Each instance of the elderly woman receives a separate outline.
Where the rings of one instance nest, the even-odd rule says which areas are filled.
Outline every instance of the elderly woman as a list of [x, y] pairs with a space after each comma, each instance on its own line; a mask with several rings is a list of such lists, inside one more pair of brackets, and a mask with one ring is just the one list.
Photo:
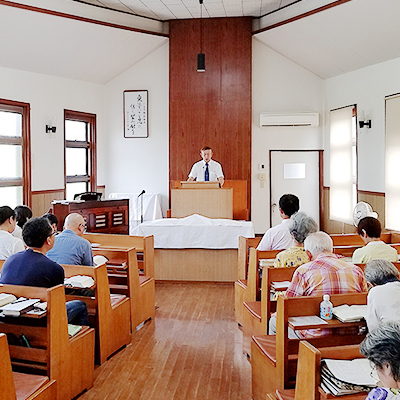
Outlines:
[[22, 229], [25, 224], [28, 220], [32, 218], [33, 214], [31, 209], [27, 206], [22, 205], [18, 206], [14, 209], [15, 215], [16, 224], [15, 229], [12, 234], [15, 237], [17, 237], [23, 240], [22, 235]]
[[372, 287], [368, 293], [367, 302], [368, 308], [366, 320], [369, 332], [376, 329], [381, 322], [389, 320], [400, 322], [400, 289], [399, 272], [393, 264], [383, 259], [378, 259], [368, 262], [364, 272], [368, 283]]
[[317, 232], [318, 226], [314, 220], [303, 212], [299, 212], [291, 216], [290, 220], [289, 231], [294, 241], [294, 246], [277, 254], [276, 258], [274, 262], [274, 267], [279, 268], [286, 267], [299, 266], [310, 261], [308, 256], [304, 249], [303, 244], [306, 237], [311, 233]]
[[368, 395], [367, 400], [383, 400], [400, 399], [400, 324], [397, 322], [386, 322], [379, 325], [377, 329], [368, 334], [366, 338], [360, 345], [360, 352], [370, 360], [376, 368], [379, 379], [383, 387], [374, 388]]
[[398, 261], [399, 257], [396, 249], [385, 243], [380, 239], [381, 231], [381, 224], [378, 219], [371, 217], [365, 217], [360, 220], [357, 227], [357, 232], [366, 245], [354, 251], [352, 258], [352, 263], [366, 263], [374, 259], [384, 259], [391, 262], [395, 262]]

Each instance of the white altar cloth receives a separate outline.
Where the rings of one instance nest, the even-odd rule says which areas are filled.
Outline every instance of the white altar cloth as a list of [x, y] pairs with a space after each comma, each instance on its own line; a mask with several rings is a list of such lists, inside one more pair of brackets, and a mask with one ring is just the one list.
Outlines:
[[145, 222], [137, 226], [130, 235], [147, 236], [154, 235], [154, 248], [171, 249], [195, 248], [218, 249], [238, 249], [239, 236], [244, 236], [250, 238], [254, 238], [254, 227], [252, 221], [241, 221], [225, 219], [212, 219], [196, 214], [183, 218], [168, 218], [152, 221]]
[[[129, 234], [133, 236], [133, 230], [140, 224], [141, 218], [141, 198], [137, 198], [140, 193], [112, 193], [109, 195], [109, 199], [129, 199]], [[145, 193], [140, 196], [143, 197], [143, 221], [151, 221], [163, 218], [162, 214], [161, 203], [161, 194]]]

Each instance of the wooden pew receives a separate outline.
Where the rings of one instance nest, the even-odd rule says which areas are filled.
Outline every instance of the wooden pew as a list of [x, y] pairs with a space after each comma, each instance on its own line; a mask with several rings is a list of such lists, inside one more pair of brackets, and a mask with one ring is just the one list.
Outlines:
[[[251, 337], [253, 336], [266, 335], [268, 330], [268, 323], [272, 313], [276, 312], [276, 300], [271, 300], [271, 286], [272, 282], [291, 281], [293, 275], [297, 267], [278, 268], [270, 267], [263, 267], [263, 273], [261, 295], [261, 301], [245, 301], [243, 304], [243, 315], [244, 319], [243, 328], [243, 352], [249, 356], [251, 355]], [[256, 252], [260, 254], [265, 252]]]
[[[276, 392], [276, 399], [281, 400], [319, 400], [332, 399], [337, 397], [325, 393], [320, 386], [321, 376], [320, 372], [321, 368], [321, 359], [326, 358], [335, 359], [350, 360], [363, 357], [359, 351], [359, 345], [355, 345], [328, 347], [324, 347], [318, 349], [306, 341], [301, 341], [299, 346], [298, 365], [296, 379], [296, 385], [295, 390], [291, 389], [278, 389]], [[347, 400], [364, 400], [367, 395], [366, 391], [360, 393], [340, 396], [340, 399]]]
[[6, 260], [0, 260], [0, 272], [2, 268], [5, 261]]
[[[276, 389], [286, 389], [294, 387], [297, 364], [298, 351], [300, 339], [288, 339], [288, 318], [296, 316], [319, 315], [319, 306], [323, 296], [292, 297], [278, 297], [277, 324], [277, 331], [276, 336], [265, 335], [252, 337], [251, 350], [252, 376], [252, 399], [257, 400], [265, 399], [267, 393], [274, 393]], [[311, 344], [317, 347], [328, 347], [353, 344], [358, 344], [364, 339], [365, 335], [358, 335], [350, 332], [342, 335], [333, 334], [328, 336], [316, 337], [307, 339]], [[346, 294], [331, 295], [331, 300], [334, 306], [345, 304], [366, 304], [367, 293], [350, 293]], [[350, 323], [342, 324], [336, 320], [332, 320], [327, 324], [339, 328], [357, 326], [361, 323]]]
[[110, 356], [122, 347], [130, 343], [131, 338], [130, 333], [130, 302], [129, 298], [123, 295], [114, 295], [110, 298], [110, 291], [107, 273], [107, 266], [104, 264], [96, 267], [68, 265], [63, 265], [66, 278], [76, 275], [84, 275], [92, 277], [95, 283], [95, 293], [94, 297], [70, 295], [66, 295], [67, 301], [74, 300], [79, 300], [83, 301], [87, 304], [90, 322], [90, 326], [95, 329], [96, 338], [95, 345], [96, 362], [100, 364], [104, 363]]
[[[259, 259], [274, 259], [276, 255], [279, 251], [276, 250], [259, 252], [255, 248], [251, 247], [247, 250], [248, 260], [246, 270], [246, 279], [238, 279], [235, 283], [235, 320], [241, 325], [243, 325], [244, 319], [243, 302], [248, 301], [260, 300], [260, 283], [258, 270], [259, 266]], [[241, 257], [239, 256], [238, 262], [242, 263]], [[239, 254], [241, 250], [239, 249]]]
[[85, 233], [83, 237], [93, 243], [100, 244], [100, 247], [107, 248], [130, 248], [135, 247], [138, 255], [138, 267], [144, 271], [144, 275], [154, 278], [154, 236], [148, 236], [144, 237], [140, 236], [120, 235], [114, 234]]
[[108, 276], [110, 285], [110, 290], [112, 294], [123, 294], [129, 297], [130, 301], [131, 315], [131, 330], [134, 331], [137, 326], [141, 323], [155, 317], [155, 282], [154, 277], [139, 275], [137, 257], [135, 248], [124, 249], [112, 248], [103, 248], [99, 249], [93, 249], [93, 254], [103, 255], [109, 260], [115, 259], [126, 264], [126, 268], [121, 271], [117, 270], [113, 273], [108, 272]]
[[47, 303], [47, 315], [42, 318], [34, 318], [24, 317], [14, 318], [10, 317], [0, 323], [0, 331], [6, 333], [13, 333], [18, 337], [23, 333], [29, 341], [31, 348], [11, 345], [9, 347], [13, 368], [17, 370], [34, 370], [41, 374], [46, 375], [52, 380], [57, 380], [57, 400], [70, 400], [85, 390], [91, 388], [93, 384], [94, 362], [94, 346], [95, 334], [94, 329], [83, 327], [81, 331], [73, 337], [69, 339], [65, 296], [63, 284], [48, 289], [44, 288], [9, 285], [0, 285], [0, 293], [11, 293], [18, 297], [37, 298]]
[[56, 381], [52, 380], [50, 381], [48, 377], [45, 377], [36, 375], [13, 372], [12, 371], [10, 356], [6, 336], [5, 334], [0, 333], [0, 391], [2, 400], [51, 400], [56, 398], [57, 394]]

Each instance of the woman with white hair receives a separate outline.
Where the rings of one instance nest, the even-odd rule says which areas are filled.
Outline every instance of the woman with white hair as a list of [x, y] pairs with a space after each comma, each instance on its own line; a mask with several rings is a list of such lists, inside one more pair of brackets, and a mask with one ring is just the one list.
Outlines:
[[368, 308], [366, 320], [369, 332], [375, 330], [381, 322], [391, 320], [400, 322], [400, 287], [399, 272], [395, 266], [388, 261], [381, 259], [376, 259], [367, 263], [364, 273], [367, 281], [371, 288], [368, 294], [367, 301]]
[[277, 254], [276, 258], [274, 262], [274, 267], [277, 268], [299, 266], [310, 261], [303, 245], [305, 238], [311, 233], [317, 232], [318, 228], [317, 223], [303, 212], [299, 212], [291, 216], [290, 220], [289, 231], [294, 241], [294, 246]]
[[376, 369], [382, 387], [373, 388], [368, 395], [367, 400], [389, 400], [400, 399], [400, 322], [386, 322], [380, 324], [374, 331], [370, 332], [360, 346], [360, 352], [370, 360]]

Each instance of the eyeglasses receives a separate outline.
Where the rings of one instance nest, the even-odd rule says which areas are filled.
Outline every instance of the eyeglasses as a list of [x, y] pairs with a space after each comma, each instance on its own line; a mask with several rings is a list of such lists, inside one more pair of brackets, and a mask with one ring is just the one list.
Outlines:
[[370, 377], [377, 381], [379, 380], [379, 377], [378, 377], [376, 365], [372, 363], [370, 363], [371, 369], [370, 373]]
[[57, 230], [56, 230], [52, 232], [49, 236], [50, 237], [57, 234]]
[[85, 229], [87, 228], [86, 224], [79, 224], [79, 226], [83, 226], [84, 230]]

